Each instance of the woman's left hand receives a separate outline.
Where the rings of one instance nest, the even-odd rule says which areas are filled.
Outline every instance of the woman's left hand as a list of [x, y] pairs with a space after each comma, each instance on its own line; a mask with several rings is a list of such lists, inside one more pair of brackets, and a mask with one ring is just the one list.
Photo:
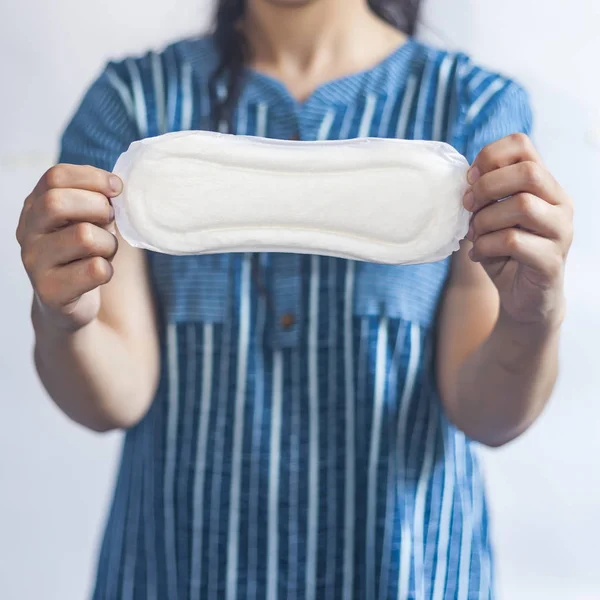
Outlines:
[[474, 161], [468, 176], [470, 187], [464, 198], [464, 207], [474, 213], [467, 238], [474, 243], [470, 255], [472, 261], [481, 263], [499, 291], [502, 311], [516, 321], [525, 324], [557, 324], [562, 321], [564, 310], [563, 282], [565, 262], [573, 237], [573, 202], [544, 166], [529, 137], [516, 133], [484, 148]]

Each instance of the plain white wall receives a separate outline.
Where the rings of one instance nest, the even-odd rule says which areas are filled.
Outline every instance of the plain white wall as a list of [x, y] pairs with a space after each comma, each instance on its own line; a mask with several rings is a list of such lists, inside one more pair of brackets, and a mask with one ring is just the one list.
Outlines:
[[[502, 600], [600, 600], [600, 393], [599, 345], [600, 341], [600, 237], [595, 230], [600, 222], [600, 79], [597, 62], [600, 57], [600, 4], [595, 0], [545, 0], [427, 0], [422, 35], [430, 41], [470, 52], [481, 62], [517, 77], [530, 89], [536, 113], [535, 138], [549, 166], [577, 201], [576, 239], [569, 262], [567, 285], [569, 311], [562, 342], [562, 376], [549, 410], [527, 435], [504, 450], [485, 454], [492, 510]], [[96, 436], [68, 422], [48, 401], [35, 376], [31, 358], [32, 335], [28, 321], [30, 290], [20, 265], [14, 231], [22, 200], [54, 157], [59, 133], [83, 90], [107, 58], [140, 51], [204, 28], [210, 17], [208, 0], [106, 0], [100, 4], [76, 0], [32, 1], [0, 5], [0, 191], [4, 217], [0, 221], [0, 278], [4, 291], [0, 298], [0, 599], [6, 600], [78, 600], [85, 597], [93, 574], [96, 548], [110, 492], [121, 436]]]

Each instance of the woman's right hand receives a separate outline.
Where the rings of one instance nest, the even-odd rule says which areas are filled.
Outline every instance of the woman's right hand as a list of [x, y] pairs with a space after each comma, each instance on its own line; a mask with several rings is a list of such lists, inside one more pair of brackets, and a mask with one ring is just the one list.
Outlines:
[[39, 309], [50, 318], [53, 324], [66, 331], [76, 331], [96, 318], [100, 307], [100, 286], [110, 281], [113, 273], [112, 260], [117, 250], [117, 241], [114, 225], [114, 212], [109, 199], [118, 195], [122, 188], [121, 179], [107, 172], [90, 166], [60, 164], [48, 170], [25, 201], [16, 234], [21, 250], [22, 260], [33, 286]]

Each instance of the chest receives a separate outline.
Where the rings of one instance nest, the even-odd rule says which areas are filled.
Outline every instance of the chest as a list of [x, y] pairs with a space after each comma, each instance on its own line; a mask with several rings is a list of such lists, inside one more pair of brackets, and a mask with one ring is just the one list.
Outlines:
[[[174, 323], [222, 323], [247, 318], [263, 327], [265, 342], [276, 347], [294, 347], [304, 343], [337, 344], [335, 330], [342, 330], [350, 319], [384, 317], [417, 324], [425, 328], [431, 327], [448, 272], [449, 261], [416, 266], [394, 266], [364, 263], [324, 257], [274, 253], [257, 255], [229, 254], [209, 256], [173, 256], [150, 254], [150, 265], [157, 299], [164, 321]], [[334, 83], [322, 88], [302, 104], [296, 102], [280, 84], [268, 78], [254, 77], [246, 84], [229, 126], [236, 134], [285, 139], [299, 138], [304, 140], [343, 139], [368, 136], [412, 139], [449, 139], [450, 110], [437, 111], [444, 117], [436, 120], [427, 117], [435, 113], [430, 92], [433, 87], [419, 82], [418, 77], [404, 74], [395, 78], [375, 73], [382, 81], [345, 80], [346, 90]], [[173, 129], [211, 128], [201, 102], [190, 102], [187, 123], [173, 123]]]
[[342, 331], [348, 321], [361, 318], [385, 317], [418, 324], [425, 329], [431, 327], [448, 270], [448, 260], [425, 265], [393, 266], [358, 262], [319, 256], [274, 253], [270, 254], [232, 254], [197, 256], [173, 256], [150, 253], [150, 267], [158, 304], [164, 321], [168, 323], [205, 323], [220, 324], [248, 319], [253, 322], [260, 321], [265, 343], [275, 347], [293, 347], [306, 344], [334, 345], [338, 343], [337, 330]]

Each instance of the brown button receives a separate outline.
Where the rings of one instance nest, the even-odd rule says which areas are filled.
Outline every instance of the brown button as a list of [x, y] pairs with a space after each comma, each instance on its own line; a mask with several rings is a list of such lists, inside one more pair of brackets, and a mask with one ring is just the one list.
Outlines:
[[281, 328], [288, 329], [290, 328], [295, 324], [296, 320], [294, 315], [290, 313], [286, 313], [281, 316], [280, 321]]
[[290, 137], [290, 141], [299, 141], [299, 136], [297, 132]]

